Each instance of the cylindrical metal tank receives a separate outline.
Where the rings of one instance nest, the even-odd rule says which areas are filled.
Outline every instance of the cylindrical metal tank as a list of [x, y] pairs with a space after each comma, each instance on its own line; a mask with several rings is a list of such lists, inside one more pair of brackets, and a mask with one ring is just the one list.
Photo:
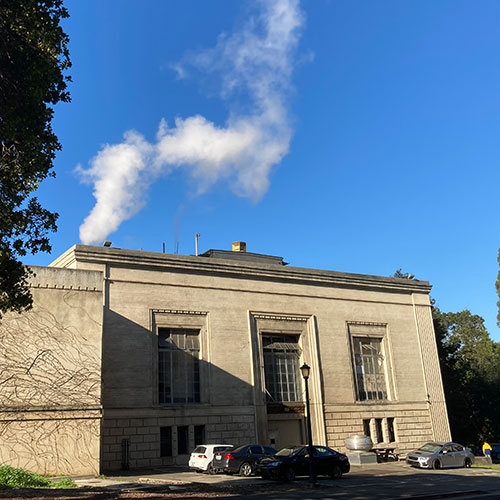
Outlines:
[[345, 442], [346, 448], [351, 451], [368, 451], [373, 448], [373, 443], [370, 437], [363, 435], [355, 435], [347, 438]]

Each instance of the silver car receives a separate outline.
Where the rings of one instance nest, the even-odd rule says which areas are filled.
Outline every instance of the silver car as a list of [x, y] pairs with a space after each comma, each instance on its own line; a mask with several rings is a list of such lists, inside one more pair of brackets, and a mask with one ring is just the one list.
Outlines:
[[429, 442], [418, 449], [409, 453], [406, 459], [406, 463], [411, 466], [432, 469], [438, 469], [452, 467], [471, 467], [474, 459], [474, 456], [471, 450], [457, 443], [449, 442], [445, 443]]

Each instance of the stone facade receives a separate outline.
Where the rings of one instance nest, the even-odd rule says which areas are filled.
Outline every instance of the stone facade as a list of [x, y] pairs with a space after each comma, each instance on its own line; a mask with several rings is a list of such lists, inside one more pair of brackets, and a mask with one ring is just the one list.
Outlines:
[[[282, 259], [243, 252], [210, 251], [201, 256], [185, 256], [76, 245], [46, 268], [41, 267], [33, 284], [36, 308], [25, 316], [7, 316], [0, 327], [2, 338], [9, 330], [26, 338], [38, 339], [40, 328], [21, 326], [19, 318], [39, 318], [49, 310], [60, 339], [82, 352], [81, 365], [96, 384], [73, 387], [78, 404], [71, 407], [73, 423], [81, 416], [91, 422], [83, 440], [68, 427], [64, 435], [92, 446], [67, 448], [68, 452], [91, 457], [86, 472], [187, 463], [189, 453], [199, 441], [238, 443], [259, 442], [280, 445], [304, 442], [304, 386], [297, 367], [305, 362], [313, 368], [309, 379], [313, 440], [343, 450], [346, 437], [368, 431], [375, 442], [391, 444], [403, 453], [430, 439], [450, 439], [449, 429], [430, 310], [428, 282], [362, 275], [284, 266]], [[42, 411], [32, 398], [21, 401], [10, 395], [12, 410], [0, 414], [12, 429], [25, 423], [26, 412]], [[31, 460], [29, 449], [12, 459], [0, 430], [0, 461], [44, 468]], [[63, 417], [62, 401], [51, 396], [51, 414]], [[26, 353], [25, 371], [38, 355], [40, 346]], [[50, 426], [56, 417], [37, 413]], [[174, 337], [186, 342], [185, 347], [172, 344]], [[0, 384], [10, 374], [0, 371]], [[11, 449], [23, 447], [20, 437]], [[185, 381], [182, 370], [175, 363], [185, 363]], [[8, 441], [14, 443], [14, 433], [10, 430]], [[82, 285], [92, 279], [94, 288]], [[42, 385], [39, 394], [51, 391]], [[64, 358], [64, 345], [59, 355]]]
[[79, 474], [98, 473], [100, 466], [101, 384], [102, 276], [100, 272], [33, 267], [32, 290], [34, 301], [34, 309], [24, 314], [9, 314], [2, 318], [0, 327], [0, 463], [23, 467], [44, 474]]

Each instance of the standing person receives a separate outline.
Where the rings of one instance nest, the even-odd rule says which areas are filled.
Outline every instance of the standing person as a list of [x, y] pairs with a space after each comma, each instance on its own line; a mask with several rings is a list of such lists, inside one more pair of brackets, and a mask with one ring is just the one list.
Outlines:
[[484, 443], [482, 447], [483, 455], [489, 457], [491, 456], [491, 452], [492, 448], [491, 446], [488, 442], [484, 442]]

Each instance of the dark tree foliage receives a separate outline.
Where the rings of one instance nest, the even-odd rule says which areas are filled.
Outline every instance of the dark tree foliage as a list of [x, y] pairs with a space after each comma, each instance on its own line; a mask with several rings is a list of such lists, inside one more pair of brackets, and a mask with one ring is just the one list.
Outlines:
[[[484, 319], [466, 310], [456, 313], [443, 313], [432, 298], [432, 313], [445, 396], [452, 438], [456, 441], [476, 449], [480, 448], [483, 441], [500, 442], [500, 405], [498, 401], [500, 393], [500, 344], [492, 340], [484, 324]], [[398, 278], [410, 278], [412, 275], [399, 269], [392, 276]], [[496, 286], [500, 288], [500, 275]]]
[[498, 405], [498, 396], [500, 392], [500, 345], [491, 339], [485, 327], [483, 318], [466, 310], [456, 313], [442, 313], [437, 306], [433, 305], [433, 317], [444, 388], [452, 436], [454, 440], [475, 448], [479, 447], [484, 440], [495, 441], [500, 440], [500, 405]]
[[403, 272], [401, 268], [397, 269], [399, 270], [396, 270], [392, 277], [399, 278], [410, 279], [414, 279], [415, 277], [414, 275], [406, 272]]
[[44, 209], [32, 194], [47, 176], [52, 176], [53, 160], [61, 146], [51, 127], [54, 105], [61, 101], [69, 102], [70, 98], [67, 89], [68, 76], [63, 73], [70, 65], [68, 47], [68, 37], [61, 28], [60, 21], [69, 16], [61, 0], [0, 0], [0, 269], [0, 315], [9, 310], [20, 311], [30, 308], [32, 300], [27, 284], [30, 271], [22, 265], [19, 259], [27, 254], [51, 250], [47, 233], [56, 230], [57, 214]]
[[392, 275], [392, 277], [399, 278], [408, 278], [409, 274], [410, 273], [403, 272], [401, 268], [397, 269], [399, 270], [394, 271], [396, 272]]

